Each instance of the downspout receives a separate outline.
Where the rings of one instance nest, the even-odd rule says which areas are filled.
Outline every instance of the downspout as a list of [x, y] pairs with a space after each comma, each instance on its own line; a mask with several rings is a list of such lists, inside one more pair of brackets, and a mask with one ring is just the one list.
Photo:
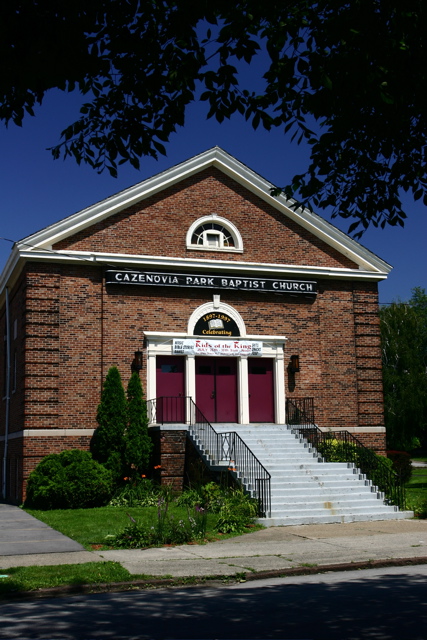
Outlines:
[[4, 453], [3, 458], [2, 490], [2, 494], [4, 501], [6, 499], [7, 483], [6, 481], [7, 477], [7, 466], [8, 444], [9, 426], [10, 404], [10, 368], [11, 364], [10, 359], [10, 320], [9, 297], [9, 291], [7, 286], [5, 290], [6, 310], [6, 385], [5, 383], [6, 399], [5, 426]]

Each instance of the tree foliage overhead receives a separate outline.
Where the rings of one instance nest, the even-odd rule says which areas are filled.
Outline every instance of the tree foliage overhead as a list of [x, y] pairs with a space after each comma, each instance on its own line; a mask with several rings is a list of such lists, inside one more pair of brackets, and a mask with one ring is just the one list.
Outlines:
[[0, 84], [0, 119], [20, 125], [26, 113], [31, 114], [50, 89], [77, 90], [87, 96], [78, 120], [62, 131], [62, 140], [52, 151], [55, 157], [70, 156], [101, 171], [106, 168], [115, 176], [118, 166], [126, 161], [138, 168], [141, 157], [166, 153], [164, 145], [178, 126], [184, 125], [187, 106], [195, 100], [206, 101], [208, 117], [215, 117], [220, 122], [238, 112], [254, 126], [286, 132], [311, 146], [311, 159], [306, 171], [283, 187], [286, 194], [309, 206], [332, 207], [333, 215], [356, 218], [349, 230], [362, 230], [369, 225], [403, 224], [402, 190], [427, 203], [426, 156], [426, 98], [427, 48], [424, 43], [427, 6], [422, 0], [354, 0], [342, 3], [335, 0], [273, 0], [264, 3], [257, 0], [143, 0], [16, 0], [2, 3], [0, 10], [0, 58], [3, 66]]
[[384, 403], [388, 446], [400, 449], [409, 449], [413, 446], [414, 438], [418, 438], [423, 443], [427, 438], [427, 295], [424, 289], [418, 287], [413, 290], [409, 303], [395, 302], [380, 310], [383, 363]]

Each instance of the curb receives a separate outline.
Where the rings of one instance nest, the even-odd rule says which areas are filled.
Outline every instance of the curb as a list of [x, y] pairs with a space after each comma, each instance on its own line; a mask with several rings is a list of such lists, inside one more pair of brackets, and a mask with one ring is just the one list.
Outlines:
[[230, 582], [246, 582], [272, 578], [320, 574], [334, 572], [342, 572], [375, 568], [415, 566], [421, 564], [427, 564], [427, 556], [422, 557], [378, 560], [373, 560], [335, 564], [319, 565], [307, 567], [303, 566], [278, 570], [270, 570], [253, 573], [242, 572], [228, 576], [221, 575], [173, 578], [150, 578], [124, 582], [72, 585], [41, 589], [34, 591], [17, 591], [6, 594], [0, 596], [0, 601], [36, 599], [98, 593], [111, 593], [138, 590], [149, 590], [163, 588], [191, 588], [204, 586], [219, 587]]

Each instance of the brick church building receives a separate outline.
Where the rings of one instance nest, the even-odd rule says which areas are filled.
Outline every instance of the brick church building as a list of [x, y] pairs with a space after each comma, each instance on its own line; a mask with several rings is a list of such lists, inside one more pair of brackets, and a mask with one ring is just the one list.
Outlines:
[[[385, 450], [377, 285], [391, 270], [388, 264], [316, 214], [292, 207], [284, 196], [271, 197], [272, 184], [219, 148], [214, 148], [50, 226], [15, 244], [0, 279], [0, 327], [3, 337], [1, 376], [0, 443], [3, 494], [8, 500], [21, 502], [29, 473], [46, 454], [72, 448], [88, 449], [96, 424], [96, 411], [106, 373], [112, 365], [118, 366], [125, 385], [136, 362], [147, 398], [191, 398], [211, 424], [286, 423], [286, 400], [313, 399], [315, 423], [323, 430], [347, 430], [380, 453]], [[155, 419], [164, 480], [182, 485], [182, 456], [186, 414], [175, 409], [175, 421], [159, 414]]]

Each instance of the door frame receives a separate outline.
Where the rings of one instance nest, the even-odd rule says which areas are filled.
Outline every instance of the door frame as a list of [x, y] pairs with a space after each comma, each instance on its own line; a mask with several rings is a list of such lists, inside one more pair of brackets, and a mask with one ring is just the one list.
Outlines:
[[[275, 419], [276, 424], [285, 424], [286, 420], [285, 407], [285, 366], [284, 357], [287, 338], [283, 336], [276, 336], [244, 335], [241, 339], [261, 341], [263, 345], [262, 357], [273, 358], [274, 362], [273, 368]], [[147, 399], [156, 399], [156, 355], [173, 355], [173, 339], [194, 338], [192, 334], [173, 332], [159, 332], [145, 331], [144, 335], [146, 340], [145, 356], [147, 361]], [[248, 370], [248, 358], [244, 356], [237, 356], [237, 384], [238, 424], [249, 424], [249, 393]], [[196, 371], [195, 360], [196, 356], [187, 354], [185, 372], [185, 395], [195, 400], [196, 396], [195, 381]]]

